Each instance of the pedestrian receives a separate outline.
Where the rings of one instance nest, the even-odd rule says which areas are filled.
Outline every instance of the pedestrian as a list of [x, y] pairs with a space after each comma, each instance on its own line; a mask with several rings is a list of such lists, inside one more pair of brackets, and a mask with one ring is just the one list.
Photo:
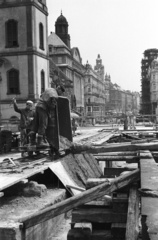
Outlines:
[[72, 121], [72, 130], [73, 136], [75, 136], [75, 132], [77, 128], [76, 126], [76, 122], [74, 118], [73, 117], [71, 123]]
[[17, 104], [16, 100], [14, 97], [13, 102], [14, 110], [20, 114], [21, 115], [20, 120], [19, 128], [20, 130], [21, 146], [23, 146], [28, 143], [28, 135], [31, 130], [32, 127], [35, 114], [35, 111], [31, 108], [33, 108], [33, 102], [30, 100], [26, 101], [26, 107], [20, 109]]
[[[46, 132], [49, 127], [51, 127], [52, 130], [53, 128], [55, 133], [55, 128], [57, 128], [56, 119], [56, 109], [57, 101], [56, 101], [58, 97], [57, 91], [53, 88], [47, 88], [41, 95], [41, 96], [35, 108], [35, 120], [33, 125], [32, 130], [29, 135], [30, 135], [31, 145], [35, 145], [36, 143], [36, 134], [38, 134], [37, 139], [37, 145], [39, 148], [48, 147], [49, 145], [49, 139], [47, 139], [47, 135]], [[53, 138], [55, 138], [55, 134], [51, 136], [53, 143]]]
[[58, 96], [63, 96], [65, 91], [65, 90], [64, 86], [60, 85], [58, 85], [56, 89], [56, 90], [58, 94]]
[[124, 130], [128, 130], [128, 120], [127, 115], [125, 115], [124, 120]]

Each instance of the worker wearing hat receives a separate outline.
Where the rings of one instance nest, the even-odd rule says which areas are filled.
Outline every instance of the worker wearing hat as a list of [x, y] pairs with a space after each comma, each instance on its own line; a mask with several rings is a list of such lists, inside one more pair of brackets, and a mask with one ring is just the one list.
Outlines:
[[[30, 133], [31, 145], [33, 145], [35, 144], [36, 134], [38, 134], [37, 141], [37, 146], [40, 147], [45, 147], [49, 146], [48, 142], [46, 140], [46, 131], [50, 125], [54, 130], [57, 126], [56, 125], [56, 108], [58, 96], [56, 89], [52, 88], [47, 88], [41, 95], [39, 100], [35, 108], [35, 119], [32, 130]], [[52, 138], [54, 137], [52, 134]]]
[[18, 108], [18, 106], [15, 98], [14, 97], [13, 102], [14, 110], [20, 114], [21, 115], [20, 120], [19, 129], [20, 127], [21, 139], [21, 145], [23, 146], [28, 143], [28, 134], [31, 130], [35, 114], [35, 111], [31, 108], [33, 108], [33, 102], [31, 100], [27, 100], [26, 103], [26, 107], [24, 108]]

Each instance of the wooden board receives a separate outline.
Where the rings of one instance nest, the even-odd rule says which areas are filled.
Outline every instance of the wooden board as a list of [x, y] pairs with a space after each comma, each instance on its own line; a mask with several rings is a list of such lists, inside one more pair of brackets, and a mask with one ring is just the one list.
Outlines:
[[136, 240], [138, 239], [139, 231], [139, 200], [137, 186], [132, 186], [130, 189], [129, 195], [128, 208], [127, 220], [126, 229], [126, 239], [131, 240]]
[[127, 213], [115, 213], [111, 210], [113, 209], [99, 208], [80, 208], [72, 211], [72, 222], [74, 223], [79, 222], [83, 222], [83, 221], [87, 222], [91, 222], [108, 223], [117, 223], [117, 222], [121, 223], [125, 223], [127, 220]]
[[[46, 130], [46, 137], [50, 145], [56, 148], [57, 149], [59, 149], [59, 125], [58, 114], [58, 110], [56, 107], [55, 122], [55, 128], [53, 125], [53, 127], [48, 125], [47, 129]], [[57, 106], [58, 108], [58, 103]]]
[[1, 191], [21, 181], [24, 179], [26, 179], [36, 174], [46, 170], [47, 168], [48, 170], [48, 166], [47, 165], [45, 166], [35, 166], [31, 169], [26, 169], [22, 171], [24, 172], [18, 173], [13, 173], [9, 174], [1, 173], [0, 176], [0, 191]]
[[78, 187], [79, 187], [72, 178], [63, 166], [61, 161], [55, 161], [57, 162], [53, 162], [49, 165], [49, 169], [58, 177], [65, 187], [69, 189], [70, 191], [70, 188], [67, 187], [67, 185], [70, 185], [74, 187], [74, 188], [71, 188], [71, 192], [73, 196], [74, 195], [79, 194], [81, 191], [74, 189]]
[[141, 182], [141, 205], [142, 225], [142, 239], [145, 240], [149, 239], [152, 240], [157, 240], [158, 238], [158, 227], [157, 229], [158, 223], [158, 173], [158, 168], [156, 163], [154, 159], [150, 157], [151, 157], [151, 153], [146, 151], [147, 152], [141, 152], [140, 154], [140, 158], [145, 154], [147, 155], [148, 153], [149, 159], [140, 159]]
[[64, 137], [68, 139], [70, 141], [72, 141], [72, 134], [71, 123], [70, 110], [70, 106], [69, 101], [66, 97], [62, 97], [60, 95], [57, 101], [58, 103], [58, 113], [59, 129], [59, 134]]

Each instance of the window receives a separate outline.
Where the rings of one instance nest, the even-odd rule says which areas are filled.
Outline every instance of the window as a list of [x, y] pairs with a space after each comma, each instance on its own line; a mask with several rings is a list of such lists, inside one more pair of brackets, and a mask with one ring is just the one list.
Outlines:
[[45, 74], [43, 70], [41, 72], [41, 92], [42, 94], [45, 90]]
[[88, 107], [88, 112], [91, 112], [91, 107]]
[[6, 23], [5, 28], [6, 26], [6, 47], [9, 48], [14, 47], [18, 47], [18, 22], [14, 20], [8, 20]]
[[50, 45], [49, 47], [49, 51], [51, 54], [52, 50], [52, 47]]
[[8, 71], [7, 74], [8, 90], [7, 94], [20, 94], [19, 89], [19, 71], [15, 69], [12, 69]]
[[39, 47], [40, 49], [44, 50], [44, 38], [43, 25], [41, 22], [39, 25], [39, 44], [40, 42]]
[[61, 64], [62, 62], [62, 57], [58, 57], [58, 64]]
[[89, 97], [88, 99], [88, 103], [90, 103], [91, 102]]
[[91, 88], [89, 86], [88, 88], [88, 92], [91, 92]]

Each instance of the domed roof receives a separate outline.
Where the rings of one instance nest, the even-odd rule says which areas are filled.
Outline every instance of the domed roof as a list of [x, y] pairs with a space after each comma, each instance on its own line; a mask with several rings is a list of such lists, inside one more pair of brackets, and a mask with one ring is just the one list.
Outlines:
[[62, 15], [62, 11], [61, 14], [58, 18], [57, 17], [56, 24], [64, 24], [68, 25], [67, 19]]

